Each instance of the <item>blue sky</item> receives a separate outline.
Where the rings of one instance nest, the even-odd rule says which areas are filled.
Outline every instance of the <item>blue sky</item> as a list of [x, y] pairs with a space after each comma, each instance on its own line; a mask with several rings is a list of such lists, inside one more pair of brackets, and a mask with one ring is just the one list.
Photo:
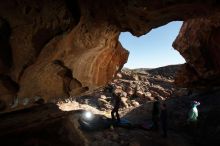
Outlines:
[[131, 69], [138, 68], [154, 68], [173, 64], [177, 64], [184, 63], [185, 61], [181, 55], [180, 56], [179, 52], [173, 49], [172, 44], [179, 32], [182, 22], [180, 21], [169, 22], [168, 24], [152, 30], [148, 33], [147, 34], [140, 37], [133, 36], [131, 33], [127, 32], [122, 32], [120, 35], [119, 40], [124, 48], [128, 50], [129, 50], [130, 54], [129, 55], [128, 62], [123, 66]]

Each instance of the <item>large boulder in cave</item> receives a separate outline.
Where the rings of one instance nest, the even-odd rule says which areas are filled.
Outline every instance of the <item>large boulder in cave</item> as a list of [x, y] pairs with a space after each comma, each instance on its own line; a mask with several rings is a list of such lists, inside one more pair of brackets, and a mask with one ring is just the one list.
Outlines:
[[[183, 71], [184, 75], [184, 81], [198, 73], [201, 75], [206, 68], [210, 71], [205, 75], [208, 82], [219, 77], [219, 74], [212, 74], [211, 71], [217, 72], [219, 69], [215, 67], [209, 68], [203, 64], [211, 58], [217, 58], [218, 49], [216, 47], [218, 40], [219, 8], [219, 4], [216, 0], [194, 1], [196, 2], [182, 0], [178, 1], [174, 0], [169, 0], [163, 1], [159, 0], [153, 1], [133, 0], [129, 1], [123, 0], [109, 0], [105, 1], [99, 0], [94, 1], [86, 0], [75, 1], [67, 0], [47, 0], [43, 1], [33, 0], [10, 0], [10, 1], [0, 1], [0, 80], [2, 80], [6, 77], [10, 86], [7, 90], [2, 90], [0, 96], [1, 102], [4, 103], [6, 108], [11, 104], [11, 99], [15, 99], [19, 103], [28, 97], [29, 102], [34, 101], [32, 98], [40, 96], [47, 101], [57, 97], [66, 97], [79, 95], [83, 93], [104, 85], [113, 78], [127, 60], [128, 56], [128, 52], [123, 48], [118, 40], [120, 32], [124, 31], [128, 31], [137, 36], [145, 34], [152, 29], [165, 24], [171, 21], [178, 20], [186, 21], [184, 28], [188, 23], [191, 28], [196, 30], [199, 24], [202, 26], [204, 21], [197, 21], [198, 20], [209, 19], [213, 20], [213, 33], [205, 33], [203, 35], [209, 35], [211, 46], [205, 50], [209, 50], [209, 57], [203, 52], [204, 57], [196, 61], [192, 59], [186, 59], [188, 68]], [[190, 53], [198, 58], [203, 49], [201, 49], [204, 43], [200, 43], [201, 45], [194, 46], [197, 51], [188, 51], [182, 52], [178, 45], [174, 45], [181, 53], [184, 57], [188, 58]], [[195, 31], [186, 31], [196, 39], [199, 33], [192, 33]], [[0, 81], [0, 89], [5, 89], [5, 85]], [[213, 60], [213, 65], [218, 66], [220, 62]], [[212, 25], [204, 25], [208, 28], [203, 30], [205, 32]], [[193, 20], [198, 24], [190, 25]], [[181, 85], [183, 80], [178, 80]], [[177, 40], [175, 44], [181, 44]], [[190, 50], [188, 46], [183, 48]], [[187, 73], [193, 74], [187, 77]], [[10, 95], [10, 101], [6, 96]], [[201, 42], [206, 41], [201, 38]], [[187, 37], [183, 34], [182, 37]]]

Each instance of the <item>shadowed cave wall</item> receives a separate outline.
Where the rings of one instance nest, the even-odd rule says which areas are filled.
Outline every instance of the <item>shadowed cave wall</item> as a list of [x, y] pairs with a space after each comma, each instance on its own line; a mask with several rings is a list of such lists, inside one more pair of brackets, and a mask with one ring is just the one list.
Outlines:
[[127, 60], [129, 52], [124, 49], [118, 40], [120, 32], [124, 31], [128, 31], [137, 37], [147, 33], [152, 29], [166, 24], [171, 21], [177, 20], [184, 21], [183, 25], [180, 32], [173, 45], [185, 58], [187, 63], [183, 65], [181, 70], [176, 77], [176, 84], [180, 86], [189, 87], [219, 86], [219, 55], [220, 49], [218, 44], [220, 36], [219, 2], [215, 0], [194, 1], [182, 0], [157, 0], [153, 1], [139, 0], [109, 0], [105, 1], [99, 0], [94, 1], [88, 0], [73, 1], [69, 0], [46, 0], [42, 1], [34, 0], [11, 0], [11, 1], [0, 1], [0, 110], [11, 110], [16, 101], [16, 108], [31, 104], [40, 97], [47, 101], [51, 101], [57, 97], [66, 97], [79, 95], [104, 85], [113, 78], [117, 71], [121, 69]]

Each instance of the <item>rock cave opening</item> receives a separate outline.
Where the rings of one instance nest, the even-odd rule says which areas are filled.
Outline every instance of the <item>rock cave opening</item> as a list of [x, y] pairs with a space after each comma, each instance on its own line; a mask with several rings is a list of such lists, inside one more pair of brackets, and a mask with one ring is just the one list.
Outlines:
[[143, 68], [156, 68], [164, 66], [182, 64], [186, 62], [179, 52], [172, 47], [172, 44], [179, 33], [181, 27], [183, 23], [182, 21], [174, 21], [165, 25], [151, 30], [151, 31], [144, 35], [137, 37], [128, 32], [124, 32], [120, 33], [119, 40], [123, 47], [129, 51], [129, 55], [127, 63], [123, 66], [126, 68], [132, 69]]
[[[9, 1], [0, 1], [0, 132], [1, 145], [83, 145], [100, 146], [104, 145], [125, 146], [152, 146], [156, 145], [161, 146], [171, 145], [186, 146], [204, 146], [208, 145], [219, 146], [220, 128], [220, 113], [219, 109], [220, 101], [220, 78], [219, 61], [220, 7], [218, 0], [198, 0], [194, 1], [184, 0], [158, 0], [154, 1], [138, 0], [98, 0], [94, 1], [88, 0], [11, 0]], [[119, 41], [120, 32], [129, 32], [135, 36], [148, 35], [161, 26], [174, 21], [183, 21], [181, 29], [172, 46], [184, 57], [185, 63], [179, 66], [174, 65], [157, 68], [166, 64], [150, 66], [141, 66], [135, 65], [129, 69], [125, 68], [121, 69], [126, 62], [129, 52], [122, 47], [136, 49], [142, 43], [133, 43], [134, 47], [127, 47]], [[151, 120], [152, 105], [157, 98], [162, 102], [167, 104], [168, 112], [168, 138], [162, 138], [159, 132], [148, 130], [149, 122], [146, 127], [145, 121]], [[119, 111], [122, 121], [130, 124], [119, 126], [111, 126], [111, 111], [114, 107], [113, 93], [117, 88], [120, 92], [121, 100], [121, 107]], [[201, 103], [198, 108], [199, 114], [196, 132], [191, 133], [186, 121], [188, 112], [191, 107], [191, 102], [196, 100]], [[158, 53], [148, 52], [144, 60], [134, 61], [136, 63], [148, 63], [171, 58], [167, 51]], [[98, 124], [93, 121], [80, 121], [80, 115], [84, 110], [100, 115], [97, 119], [103, 122]], [[161, 41], [167, 41], [163, 38], [169, 38], [170, 32], [166, 36], [161, 35], [154, 41], [148, 40], [159, 46], [165, 47]], [[82, 131], [82, 122], [98, 131]], [[145, 51], [156, 51], [156, 47], [146, 46]], [[149, 58], [153, 55], [158, 55], [159, 59]], [[133, 68], [144, 68], [148, 70], [133, 69]], [[168, 55], [169, 57], [160, 56], [157, 54]], [[140, 51], [141, 56], [146, 54]], [[104, 128], [99, 131], [95, 128]]]

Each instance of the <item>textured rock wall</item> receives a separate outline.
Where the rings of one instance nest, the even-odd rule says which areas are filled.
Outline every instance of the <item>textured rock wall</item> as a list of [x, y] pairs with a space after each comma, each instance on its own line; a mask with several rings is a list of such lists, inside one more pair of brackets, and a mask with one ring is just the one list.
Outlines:
[[[6, 108], [10, 104], [12, 104], [14, 99], [17, 95], [22, 89], [21, 83], [24, 76], [24, 72], [30, 67], [37, 62], [39, 55], [46, 44], [56, 36], [68, 30], [72, 25], [76, 25], [76, 20], [72, 16], [71, 12], [68, 10], [64, 1], [50, 1], [50, 0], [39, 2], [41, 1], [30, 1], [26, 0], [18, 1], [14, 0], [12, 1], [1, 1], [0, 8], [0, 53], [1, 51], [0, 60], [0, 90], [0, 101], [2, 106], [6, 104]], [[30, 80], [29, 85], [34, 84]], [[36, 70], [36, 72], [41, 72], [40, 70]], [[42, 78], [47, 79], [44, 77], [40, 77]]]
[[184, 23], [178, 36], [173, 44], [173, 45], [181, 54], [185, 59], [187, 63], [185, 64], [179, 72], [176, 81], [177, 85], [184, 86], [204, 87], [211, 86], [215, 86], [220, 84], [220, 69], [219, 71], [220, 63], [220, 49], [219, 45], [220, 39], [220, 16], [218, 12], [216, 15], [208, 17], [189, 20]]
[[90, 16], [90, 12], [85, 8], [80, 9], [77, 1], [54, 1], [46, 0], [42, 2], [25, 0], [19, 1], [14, 0], [9, 2], [1, 2], [0, 18], [0, 42], [1, 46], [0, 65], [0, 107], [3, 109], [10, 106], [15, 107], [22, 105], [35, 102], [40, 97], [47, 101], [59, 97], [66, 97], [78, 95], [107, 83], [122, 66], [127, 61], [128, 53], [121, 45], [118, 41], [118, 37], [120, 32], [116, 26], [110, 25], [107, 21], [99, 22]]
[[[219, 3], [214, 0], [197, 1], [193, 2], [184, 0], [174, 1], [176, 0], [157, 0], [153, 1], [139, 0], [106, 0], [108, 1], [98, 0], [94, 1], [88, 0], [72, 1], [74, 0], [46, 0], [42, 1], [34, 0], [11, 0], [9, 1], [0, 1], [0, 108], [3, 109], [10, 107], [15, 107], [20, 104], [27, 104], [33, 102], [41, 97], [45, 100], [51, 100], [57, 97], [66, 97], [78, 95], [103, 85], [107, 83], [123, 65], [127, 61], [128, 53], [117, 40], [121, 31], [128, 31], [137, 36], [147, 33], [152, 29], [174, 20], [181, 20], [185, 21], [189, 19], [205, 17], [211, 16], [215, 17], [219, 9]], [[213, 45], [212, 54], [216, 55], [216, 49]], [[218, 34], [216, 34], [212, 41], [218, 40]], [[10, 105], [14, 102], [14, 105]]]

